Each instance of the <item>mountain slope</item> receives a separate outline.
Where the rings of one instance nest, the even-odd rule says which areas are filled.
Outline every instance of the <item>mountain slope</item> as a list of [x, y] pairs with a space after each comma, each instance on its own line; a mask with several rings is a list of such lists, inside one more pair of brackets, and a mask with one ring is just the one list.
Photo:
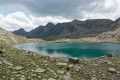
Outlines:
[[27, 40], [25, 37], [19, 36], [16, 35], [1, 28], [0, 29], [0, 40], [4, 41], [8, 43], [15, 43], [28, 41]]
[[0, 29], [0, 42], [5, 42], [7, 44], [22, 43], [33, 42], [46, 42], [44, 40], [38, 39], [27, 39], [26, 37], [18, 35], [16, 35], [12, 33], [1, 28]]
[[17, 35], [27, 36], [25, 37], [30, 38], [39, 38], [49, 40], [55, 40], [63, 38], [75, 39], [85, 37], [95, 37], [99, 35], [104, 32], [111, 31], [113, 31], [117, 29], [117, 26], [116, 26], [119, 20], [119, 19], [115, 21], [114, 21], [107, 19], [94, 19], [90, 20], [83, 21], [75, 20], [71, 21], [73, 22], [63, 23], [59, 23], [55, 25], [53, 23], [49, 23], [45, 26], [40, 26], [34, 29], [29, 32], [25, 32], [23, 29], [21, 34], [21, 29], [19, 30], [14, 31], [13, 33]]

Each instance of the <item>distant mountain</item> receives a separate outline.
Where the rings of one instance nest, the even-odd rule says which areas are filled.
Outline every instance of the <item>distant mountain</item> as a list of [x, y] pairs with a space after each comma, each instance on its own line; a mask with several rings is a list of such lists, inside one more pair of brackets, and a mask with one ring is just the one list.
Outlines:
[[19, 28], [21, 29], [14, 31], [14, 34], [27, 36], [28, 35], [28, 31], [27, 33], [23, 28]]
[[27, 32], [23, 29], [20, 29], [12, 32], [15, 34], [18, 35], [26, 36], [28, 38], [39, 38], [49, 40], [54, 40], [63, 38], [67, 38], [74, 39], [84, 37], [94, 37], [99, 35], [104, 32], [111, 31], [113, 31], [117, 29], [117, 24], [120, 20], [120, 18], [115, 21], [113, 21], [109, 19], [94, 19], [82, 21], [76, 20], [70, 21], [72, 22], [63, 23], [59, 23], [55, 25], [54, 24], [50, 22], [45, 26], [40, 26], [34, 29], [29, 32]]

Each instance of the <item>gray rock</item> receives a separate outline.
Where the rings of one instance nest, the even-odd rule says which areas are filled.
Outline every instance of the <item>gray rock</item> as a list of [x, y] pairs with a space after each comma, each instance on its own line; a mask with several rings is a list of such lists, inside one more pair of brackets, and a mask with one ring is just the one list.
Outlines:
[[67, 66], [67, 63], [63, 63], [59, 62], [61, 63], [57, 63], [58, 66]]
[[116, 70], [113, 68], [109, 68], [109, 72], [114, 73], [116, 73]]
[[47, 80], [55, 80], [57, 79], [50, 78]]
[[73, 66], [73, 64], [68, 65], [69, 68], [72, 68]]
[[108, 62], [106, 60], [102, 60], [101, 62], [107, 64]]
[[82, 73], [83, 72], [81, 66], [80, 68], [79, 66], [75, 68], [75, 71], [78, 72]]
[[15, 80], [15, 78], [10, 78], [10, 80]]
[[5, 60], [3, 60], [4, 63], [8, 65], [12, 65], [10, 66], [14, 65], [9, 62]]
[[112, 62], [111, 61], [107, 61], [108, 64], [112, 64]]
[[33, 72], [36, 72], [41, 73], [45, 72], [45, 69], [40, 68], [36, 68], [38, 69]]
[[92, 77], [92, 79], [90, 80], [97, 80], [96, 77]]
[[55, 76], [57, 76], [57, 74], [52, 70], [50, 70], [51, 74]]
[[103, 56], [108, 57], [112, 57], [112, 54], [107, 53]]
[[41, 79], [44, 80], [48, 80], [46, 79]]
[[69, 72], [67, 72], [67, 76], [63, 76], [64, 80], [71, 80], [71, 76]]
[[20, 80], [26, 80], [26, 78], [20, 78]]
[[0, 66], [2, 64], [1, 60], [0, 62]]
[[118, 75], [119, 73], [120, 75], [120, 71], [116, 71]]
[[64, 74], [65, 71], [59, 70], [57, 70], [57, 73], [60, 74]]
[[14, 69], [20, 71], [18, 70], [22, 70], [22, 67], [20, 66], [16, 66], [18, 67], [14, 67]]
[[12, 74], [17, 74], [17, 72], [12, 72]]
[[70, 62], [75, 63], [79, 63], [79, 58], [71, 58], [70, 56], [69, 61]]
[[33, 51], [27, 51], [26, 55], [28, 56], [35, 57], [37, 56], [37, 53]]

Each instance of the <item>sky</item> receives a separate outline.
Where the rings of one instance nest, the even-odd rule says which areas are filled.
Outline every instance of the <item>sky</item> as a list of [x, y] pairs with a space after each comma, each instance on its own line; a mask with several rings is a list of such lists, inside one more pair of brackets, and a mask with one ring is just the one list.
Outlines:
[[49, 22], [51, 22], [55, 24], [65, 22], [69, 22], [75, 19], [81, 20], [92, 19], [109, 19], [114, 20], [120, 17], [120, 0], [0, 0], [0, 27], [1, 27], [9, 31], [13, 31], [19, 29], [19, 28], [23, 28], [27, 31], [29, 31], [41, 25], [45, 25]]

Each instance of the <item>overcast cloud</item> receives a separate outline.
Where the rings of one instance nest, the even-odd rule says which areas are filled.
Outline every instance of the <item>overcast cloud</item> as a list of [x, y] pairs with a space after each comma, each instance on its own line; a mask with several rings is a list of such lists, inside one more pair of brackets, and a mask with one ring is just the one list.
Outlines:
[[[0, 20], [5, 22], [2, 22], [2, 23], [7, 25], [8, 24], [14, 26], [16, 30], [17, 29], [21, 27], [23, 27], [27, 30], [28, 28], [32, 29], [37, 26], [40, 25], [44, 25], [48, 23], [50, 21], [54, 23], [63, 22], [72, 21], [70, 20], [77, 19], [81, 20], [90, 19], [95, 19], [100, 18], [98, 19], [105, 18], [114, 20], [117, 19], [119, 16], [120, 18], [120, 4], [119, 6], [120, 0], [0, 0], [0, 6], [11, 5], [18, 6], [18, 5], [25, 8], [26, 10], [30, 12], [30, 14], [29, 15], [25, 15], [24, 12], [18, 12], [10, 13], [4, 17], [2, 13], [0, 16], [2, 17], [0, 17], [1, 19]], [[7, 21], [3, 18], [7, 18], [10, 19], [14, 21], [14, 25], [13, 22]], [[12, 16], [18, 16], [16, 17], [10, 17]], [[20, 15], [17, 14], [21, 13], [20, 14]], [[18, 18], [19, 16], [19, 20]], [[22, 21], [22, 25], [21, 23]], [[9, 25], [8, 27], [10, 27]]]

